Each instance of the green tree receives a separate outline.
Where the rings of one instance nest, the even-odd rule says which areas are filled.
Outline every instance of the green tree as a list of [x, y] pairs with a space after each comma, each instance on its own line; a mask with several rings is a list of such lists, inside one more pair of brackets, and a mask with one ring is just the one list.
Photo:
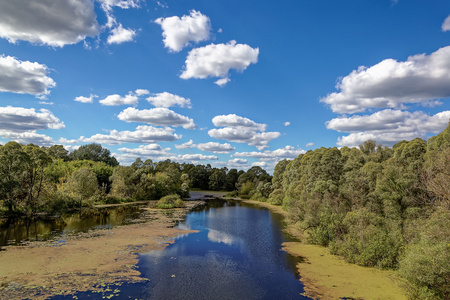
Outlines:
[[21, 200], [25, 197], [26, 193], [22, 188], [22, 184], [26, 171], [28, 156], [23, 150], [21, 145], [16, 142], [9, 142], [0, 148], [0, 198], [3, 199], [4, 203], [7, 207], [10, 213], [16, 210], [17, 206], [21, 205]]
[[103, 147], [99, 144], [93, 143], [86, 145], [80, 146], [78, 149], [74, 150], [68, 155], [71, 160], [82, 160], [101, 161], [111, 166], [115, 166], [119, 165], [119, 164], [116, 158], [112, 156], [109, 150]]
[[84, 167], [72, 173], [67, 183], [70, 191], [79, 199], [80, 208], [82, 207], [82, 203], [87, 200], [94, 195], [98, 188], [97, 176], [95, 174], [91, 169]]

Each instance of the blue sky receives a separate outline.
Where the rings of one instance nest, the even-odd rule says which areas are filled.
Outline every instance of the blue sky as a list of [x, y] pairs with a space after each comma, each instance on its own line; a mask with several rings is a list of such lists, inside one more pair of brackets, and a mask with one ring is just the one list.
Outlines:
[[122, 164], [129, 164], [139, 157], [156, 161], [165, 159], [242, 169], [257, 165], [271, 171], [278, 160], [285, 158], [291, 159], [307, 150], [319, 147], [356, 146], [369, 138], [389, 147], [402, 139], [429, 138], [447, 127], [450, 116], [450, 1], [430, 0], [253, 1], [235, 1], [76, 0], [55, 2], [51, 0], [0, 0], [0, 143], [12, 140], [46, 146], [60, 143], [70, 150], [84, 144], [96, 142], [111, 150]]

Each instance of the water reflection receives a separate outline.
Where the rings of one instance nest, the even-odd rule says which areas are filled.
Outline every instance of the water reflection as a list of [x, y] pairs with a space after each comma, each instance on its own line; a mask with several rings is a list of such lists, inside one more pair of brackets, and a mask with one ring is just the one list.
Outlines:
[[66, 234], [71, 234], [79, 232], [85, 232], [92, 229], [109, 228], [113, 226], [123, 225], [131, 223], [134, 219], [138, 218], [142, 211], [138, 206], [125, 206], [123, 207], [92, 209], [84, 209], [78, 212], [70, 214], [66, 214], [60, 217], [50, 218], [12, 218], [0, 219], [0, 247], [8, 245], [19, 245], [31, 241], [43, 241], [52, 239], [56, 237], [62, 237]]
[[275, 215], [266, 210], [256, 208], [236, 202], [210, 201], [207, 207], [188, 214], [185, 221], [180, 223], [177, 227], [198, 230], [199, 232], [176, 238], [174, 243], [170, 245], [164, 250], [140, 254], [138, 268], [142, 275], [150, 280], [138, 297], [140, 299], [309, 299], [300, 295], [303, 289], [296, 271], [296, 259], [281, 250], [281, 244], [290, 239], [282, 233], [282, 224]]

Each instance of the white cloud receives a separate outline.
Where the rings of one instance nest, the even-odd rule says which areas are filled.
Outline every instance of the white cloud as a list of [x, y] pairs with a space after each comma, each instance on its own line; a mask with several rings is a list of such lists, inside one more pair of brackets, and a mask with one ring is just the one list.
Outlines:
[[204, 79], [210, 77], [216, 77], [221, 78], [215, 83], [219, 85], [223, 85], [228, 81], [230, 69], [235, 69], [239, 71], [243, 71], [252, 63], [254, 64], [258, 62], [259, 48], [252, 48], [245, 44], [236, 44], [236, 41], [231, 41], [226, 44], [211, 44], [204, 47], [197, 48], [190, 51], [186, 60], [184, 70], [180, 77], [180, 78], [185, 79], [195, 78]]
[[190, 99], [187, 99], [177, 95], [166, 92], [162, 92], [164, 93], [158, 93], [151, 96], [147, 98], [148, 103], [149, 102], [156, 107], [163, 107], [168, 108], [177, 105], [181, 107], [184, 107], [191, 108], [191, 103]]
[[293, 147], [288, 145], [283, 148], [280, 148], [273, 151], [255, 152], [237, 152], [231, 156], [236, 157], [240, 157], [255, 158], [269, 160], [279, 160], [285, 158], [295, 158], [299, 155], [307, 152], [301, 149], [296, 149]]
[[49, 89], [57, 86], [53, 79], [47, 76], [48, 70], [47, 66], [37, 63], [38, 62], [23, 61], [17, 60], [15, 57], [0, 55], [0, 91], [24, 94], [31, 94], [39, 97], [47, 95], [50, 93]]
[[239, 159], [237, 158], [235, 159], [230, 160], [227, 162], [227, 166], [230, 168], [234, 168], [241, 169], [246, 168], [248, 167], [247, 163], [249, 162], [245, 159]]
[[225, 86], [229, 81], [230, 83], [230, 79], [228, 78], [222, 78], [220, 79], [219, 79], [216, 81], [214, 83], [222, 87], [223, 86]]
[[265, 132], [267, 125], [257, 123], [247, 118], [241, 117], [234, 114], [230, 114], [228, 115], [220, 115], [213, 118], [212, 121], [216, 127], [224, 127], [224, 128], [208, 130], [209, 135], [217, 139], [223, 139], [231, 142], [246, 143], [250, 145], [255, 146], [260, 150], [267, 148], [267, 144], [272, 140], [282, 135], [278, 132]]
[[9, 140], [13, 140], [19, 143], [26, 144], [32, 143], [41, 146], [50, 146], [55, 144], [54, 140], [50, 137], [46, 135], [42, 134], [39, 134], [34, 131], [20, 132], [20, 133], [1, 130], [0, 131], [0, 135], [1, 137]]
[[140, 122], [149, 124], [157, 126], [171, 126], [176, 127], [181, 126], [186, 129], [195, 129], [196, 126], [193, 120], [185, 116], [178, 114], [171, 110], [162, 107], [145, 110], [140, 110], [130, 107], [119, 113], [118, 118], [123, 121], [130, 122]]
[[137, 96], [141, 96], [150, 94], [150, 92], [146, 89], [137, 89], [135, 92], [135, 93]]
[[123, 28], [122, 24], [119, 24], [117, 27], [111, 30], [111, 35], [108, 36], [107, 43], [110, 44], [121, 44], [121, 43], [133, 41], [135, 36], [136, 36], [136, 31], [131, 29], [127, 29]]
[[176, 145], [174, 146], [178, 149], [190, 149], [194, 148], [195, 144], [194, 146], [193, 140], [189, 140], [189, 141], [180, 145]]
[[123, 131], [111, 130], [108, 135], [102, 134], [96, 134], [89, 138], [80, 138], [81, 142], [94, 143], [107, 144], [111, 145], [115, 144], [132, 143], [151, 143], [167, 141], [173, 141], [178, 140], [182, 137], [173, 133], [175, 129], [169, 128], [158, 128], [150, 126], [142, 125], [137, 127], [135, 131]]
[[206, 143], [201, 143], [194, 146], [200, 150], [216, 153], [229, 153], [235, 150], [236, 149], [229, 144], [228, 143], [222, 144], [215, 142], [210, 142]]
[[432, 133], [436, 134], [445, 129], [448, 124], [450, 117], [450, 111], [443, 111], [432, 116], [420, 111], [412, 112], [386, 109], [370, 115], [335, 118], [327, 122], [327, 128], [343, 132], [351, 133], [349, 135], [340, 137], [337, 143], [340, 146], [357, 146], [365, 141], [369, 139], [376, 140], [378, 143], [390, 146], [402, 140], [410, 140], [417, 137], [426, 138], [428, 133]]
[[102, 105], [110, 106], [127, 105], [134, 105], [138, 103], [138, 98], [137, 96], [130, 93], [124, 97], [121, 96], [117, 94], [110, 95], [106, 97], [106, 98], [99, 101]]
[[306, 144], [306, 147], [311, 147], [315, 145], [313, 142], [310, 142]]
[[41, 109], [37, 112], [34, 108], [26, 109], [28, 108], [6, 106], [8, 107], [0, 107], [0, 137], [10, 140], [14, 140], [23, 144], [33, 143], [38, 145], [47, 146], [54, 144], [53, 140], [51, 137], [41, 134], [36, 133], [37, 130], [54, 129], [61, 129], [65, 127], [64, 123], [54, 116], [53, 113], [46, 109]]
[[26, 131], [33, 131], [45, 129], [60, 129], [65, 127], [64, 123], [54, 116], [53, 113], [46, 109], [40, 109], [38, 113], [34, 108], [27, 108], [7, 106], [8, 107], [0, 107], [0, 130], [14, 132], [18, 133]]
[[288, 126], [292, 123], [289, 122], [286, 122], [285, 121], [284, 126]]
[[0, 37], [7, 39], [10, 43], [15, 43], [20, 40], [26, 41], [37, 44], [46, 44], [51, 46], [62, 47], [68, 44], [75, 44], [83, 40], [88, 36], [93, 37], [98, 35], [99, 31], [99, 27], [94, 10], [93, 1], [89, 0], [67, 1], [41, 0], [37, 1], [23, 0], [14, 0], [12, 1], [0, 1]]
[[80, 102], [83, 103], [93, 103], [93, 99], [99, 97], [96, 95], [90, 94], [90, 96], [89, 97], [79, 96], [74, 99], [74, 101]]
[[186, 161], [201, 161], [212, 160], [216, 160], [219, 158], [216, 156], [212, 155], [194, 154], [186, 154], [182, 155], [178, 155], [177, 157], [177, 160]]
[[114, 7], [118, 7], [122, 9], [137, 8], [139, 7], [140, 0], [96, 0], [107, 6], [111, 8]]
[[450, 14], [444, 21], [442, 25], [442, 31], [450, 31]]
[[334, 112], [341, 113], [349, 113], [362, 112], [369, 108], [393, 108], [401, 106], [404, 103], [414, 103], [450, 97], [450, 46], [446, 46], [429, 55], [421, 54], [409, 57], [405, 62], [401, 62], [391, 59], [387, 59], [371, 67], [360, 67], [340, 80], [336, 87], [341, 91], [330, 94], [321, 101], [329, 105]]
[[137, 148], [119, 148], [118, 150], [124, 153], [143, 157], [152, 157], [165, 156], [172, 155], [168, 152], [172, 149], [168, 148], [162, 148], [159, 144], [151, 143], [153, 144], [141, 145]]
[[60, 138], [59, 140], [58, 138], [58, 143], [61, 144], [74, 144], [78, 143], [78, 140], [74, 139], [69, 139], [71, 140], [64, 138]]
[[250, 129], [258, 131], [265, 131], [267, 126], [268, 125], [264, 124], [257, 123], [247, 118], [242, 117], [235, 114], [229, 114], [227, 115], [221, 115], [215, 116], [212, 120], [213, 124], [217, 127], [230, 127], [237, 128], [241, 127]]
[[254, 166], [258, 166], [262, 168], [266, 167], [267, 165], [267, 163], [265, 162], [255, 162], [251, 164], [252, 168]]
[[225, 127], [227, 128], [213, 129], [209, 130], [208, 133], [213, 138], [226, 140], [232, 142], [242, 143], [246, 143], [252, 146], [256, 146], [260, 150], [267, 148], [267, 144], [272, 140], [279, 137], [281, 134], [278, 132], [260, 132], [258, 133], [253, 130], [249, 129], [245, 129], [237, 128]]
[[208, 40], [210, 36], [211, 26], [209, 18], [199, 12], [192, 10], [189, 15], [183, 15], [182, 17], [174, 16], [166, 18], [160, 18], [154, 21], [160, 25], [163, 31], [163, 39], [165, 47], [174, 52], [178, 52], [180, 51], [191, 42], [197, 42]]

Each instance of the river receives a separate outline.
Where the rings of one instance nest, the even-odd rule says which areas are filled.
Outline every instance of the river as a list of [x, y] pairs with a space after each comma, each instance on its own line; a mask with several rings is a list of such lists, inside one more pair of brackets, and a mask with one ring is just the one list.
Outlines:
[[[199, 232], [179, 236], [163, 250], [139, 253], [139, 260], [136, 268], [147, 281], [138, 283], [124, 283], [120, 285], [109, 286], [102, 292], [81, 292], [74, 295], [55, 296], [50, 299], [72, 299], [74, 296], [79, 299], [102, 299], [106, 298], [121, 299], [311, 299], [301, 295], [304, 291], [296, 267], [299, 259], [282, 250], [282, 243], [294, 240], [283, 232], [284, 225], [282, 216], [265, 209], [238, 201], [210, 200], [206, 206], [198, 208], [188, 214], [185, 219], [176, 226], [182, 229], [196, 230]], [[104, 218], [100, 218], [101, 224], [95, 226], [107, 226]], [[113, 210], [115, 223], [120, 217], [116, 216], [118, 210]], [[58, 229], [63, 234], [65, 229]]]

